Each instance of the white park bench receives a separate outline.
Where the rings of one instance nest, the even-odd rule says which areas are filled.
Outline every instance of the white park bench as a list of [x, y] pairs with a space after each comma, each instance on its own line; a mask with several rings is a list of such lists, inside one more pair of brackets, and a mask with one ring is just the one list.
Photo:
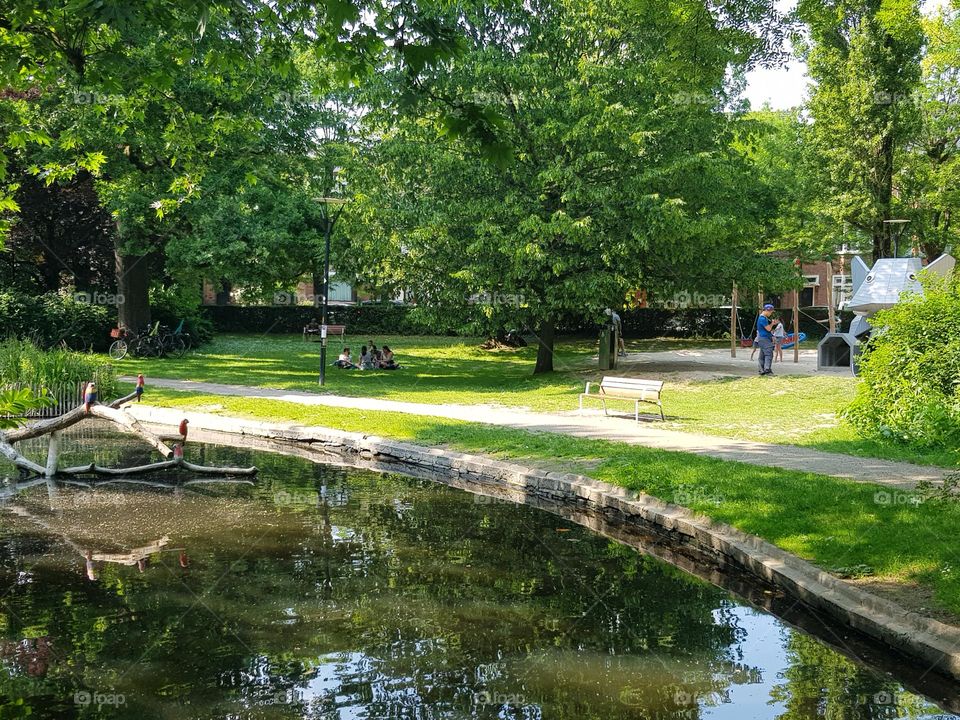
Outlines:
[[660, 412], [661, 420], [665, 420], [661, 399], [663, 381], [618, 377], [603, 377], [596, 392], [591, 392], [591, 382], [587, 382], [584, 393], [580, 394], [579, 403], [582, 412], [584, 398], [598, 399], [603, 403], [604, 413], [607, 414], [606, 401], [612, 399], [634, 401], [635, 405], [635, 420], [639, 423], [639, 404], [643, 402], [657, 405]]

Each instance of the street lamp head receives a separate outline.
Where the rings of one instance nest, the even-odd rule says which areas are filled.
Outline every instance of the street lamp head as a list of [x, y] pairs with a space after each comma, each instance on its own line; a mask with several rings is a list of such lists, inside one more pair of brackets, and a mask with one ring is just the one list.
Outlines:
[[339, 208], [343, 206], [348, 202], [346, 198], [332, 197], [322, 197], [315, 199], [318, 203], [328, 207]]

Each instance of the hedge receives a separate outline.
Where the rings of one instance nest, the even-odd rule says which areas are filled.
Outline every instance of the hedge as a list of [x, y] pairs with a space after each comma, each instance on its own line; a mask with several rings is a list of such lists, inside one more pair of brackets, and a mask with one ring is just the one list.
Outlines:
[[[206, 306], [201, 309], [201, 315], [211, 321], [216, 332], [253, 333], [300, 333], [309, 321], [320, 317], [320, 310], [311, 306], [228, 306]], [[451, 328], [433, 328], [417, 320], [415, 308], [390, 304], [371, 304], [369, 305], [331, 306], [328, 311], [328, 324], [347, 325], [347, 332], [351, 334], [454, 334]]]
[[[728, 336], [730, 323], [729, 309], [696, 309], [674, 310], [644, 308], [625, 311], [621, 314], [626, 338], [635, 339], [665, 337], [688, 338], [723, 338]], [[423, 318], [416, 307], [391, 304], [367, 304], [369, 305], [331, 306], [329, 310], [329, 324], [346, 324], [348, 334], [448, 335], [470, 334], [470, 330], [453, 327], [438, 327]], [[308, 306], [229, 306], [203, 306], [202, 315], [211, 321], [216, 331], [239, 333], [299, 333], [310, 320], [320, 316], [319, 309]], [[595, 322], [584, 320], [567, 320], [558, 329], [558, 334], [589, 337], [597, 334], [599, 327]], [[811, 338], [821, 337], [827, 328], [813, 319], [802, 315], [800, 327]], [[744, 333], [750, 333], [754, 319], [752, 312], [741, 310], [741, 321]], [[845, 329], [851, 316], [845, 313], [843, 321]], [[787, 317], [789, 327], [789, 311], [783, 311]]]
[[57, 293], [34, 295], [8, 291], [0, 293], [0, 337], [28, 339], [42, 347], [49, 348], [65, 343], [70, 349], [81, 350], [85, 349], [106, 350], [110, 341], [109, 333], [115, 322], [115, 311], [107, 306], [78, 301], [73, 296]]

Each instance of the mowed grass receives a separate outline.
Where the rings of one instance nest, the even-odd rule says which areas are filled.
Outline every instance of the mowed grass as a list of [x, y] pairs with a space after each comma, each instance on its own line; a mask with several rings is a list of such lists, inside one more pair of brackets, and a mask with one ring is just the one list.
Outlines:
[[[349, 337], [346, 342], [356, 355], [368, 340], [391, 346], [405, 369], [391, 372], [343, 371], [328, 367], [326, 387], [318, 387], [319, 345], [295, 336], [224, 335], [182, 359], [144, 360], [130, 358], [117, 363], [121, 373], [161, 377], [433, 404], [497, 405], [542, 412], [573, 411], [586, 381], [598, 381], [603, 373], [596, 368], [595, 341], [566, 339], [557, 343], [554, 374], [532, 375], [536, 351], [533, 347], [510, 351], [481, 351], [479, 338], [421, 337]], [[664, 405], [669, 429], [772, 443], [804, 446], [833, 452], [954, 467], [960, 458], [956, 450], [920, 450], [900, 445], [879, 443], [861, 438], [837, 416], [840, 410], [855, 396], [857, 380], [845, 375], [742, 377], [690, 381], [659, 366], [651, 368], [640, 365], [621, 368], [617, 373], [665, 379]], [[630, 353], [726, 346], [726, 341], [643, 340], [628, 342]], [[328, 362], [334, 360], [341, 347], [339, 340], [330, 344]]]
[[682, 453], [658, 451], [618, 443], [499, 428], [475, 423], [389, 412], [305, 406], [287, 402], [152, 389], [146, 399], [155, 405], [242, 417], [328, 427], [509, 458], [580, 471], [599, 479], [678, 503], [767, 540], [830, 571], [843, 573], [844, 569], [856, 568], [882, 591], [885, 585], [905, 591], [913, 610], [944, 610], [960, 619], [960, 547], [954, 531], [960, 522], [960, 505], [952, 503], [909, 503], [910, 493], [835, 478], [721, 461]]

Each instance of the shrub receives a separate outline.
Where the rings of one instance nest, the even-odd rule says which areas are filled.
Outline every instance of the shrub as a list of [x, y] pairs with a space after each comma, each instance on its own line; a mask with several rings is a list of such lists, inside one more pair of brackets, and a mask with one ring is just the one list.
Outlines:
[[98, 356], [65, 350], [43, 351], [27, 340], [8, 339], [0, 343], [0, 386], [13, 387], [27, 387], [47, 390], [54, 396], [76, 393], [82, 384], [92, 379], [97, 383], [101, 398], [115, 397], [117, 391], [116, 374], [111, 364]]
[[109, 344], [109, 332], [114, 323], [113, 312], [107, 307], [79, 301], [69, 294], [51, 293], [38, 296], [6, 291], [0, 293], [0, 332], [5, 337], [26, 338], [43, 347], [53, 347], [61, 345], [74, 349], [91, 349], [104, 350]]
[[960, 447], [960, 274], [955, 274], [951, 281], [945, 282], [930, 278], [923, 279], [925, 294], [907, 296], [897, 305], [876, 315], [870, 322], [877, 328], [861, 357], [861, 379], [856, 398], [844, 411], [844, 416], [862, 435], [877, 439], [888, 439], [924, 447]]
[[169, 288], [152, 288], [150, 295], [152, 321], [158, 322], [174, 330], [183, 320], [185, 332], [189, 333], [194, 345], [210, 342], [214, 332], [213, 323], [206, 317], [202, 315], [197, 303], [195, 291], [188, 291], [178, 286], [173, 286]]

